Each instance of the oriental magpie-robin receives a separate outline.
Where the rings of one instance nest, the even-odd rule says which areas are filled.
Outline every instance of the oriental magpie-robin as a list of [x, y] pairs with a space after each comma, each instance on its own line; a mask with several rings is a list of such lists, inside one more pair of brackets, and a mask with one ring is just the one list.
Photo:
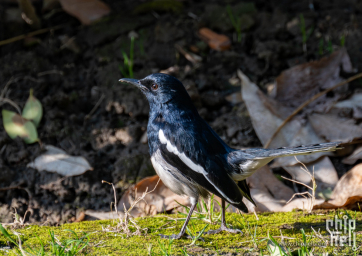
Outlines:
[[221, 227], [217, 230], [213, 230], [206, 233], [217, 233], [221, 231], [226, 231], [234, 233], [241, 233], [241, 231], [227, 228], [225, 221], [225, 201], [244, 212], [249, 212], [242, 200], [244, 197], [254, 204], [246, 179], [259, 168], [265, 165], [277, 157], [308, 154], [318, 152], [336, 150], [339, 143], [334, 142], [295, 147], [272, 149], [257, 149], [237, 150], [228, 146], [199, 115], [182, 83], [174, 77], [164, 74], [152, 74], [140, 80], [123, 78], [119, 81], [135, 85], [144, 93], [149, 102], [150, 110], [147, 131], [150, 156], [154, 168], [164, 184], [177, 194], [189, 196], [192, 207], [179, 234], [169, 236], [161, 235], [161, 237], [178, 239], [184, 235], [186, 227], [200, 196], [207, 198], [210, 192], [222, 198], [222, 216]]

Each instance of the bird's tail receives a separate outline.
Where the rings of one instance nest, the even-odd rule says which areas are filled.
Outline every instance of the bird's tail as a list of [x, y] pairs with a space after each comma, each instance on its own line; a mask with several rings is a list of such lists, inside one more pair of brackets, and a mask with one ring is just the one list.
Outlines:
[[337, 150], [341, 142], [331, 142], [329, 143], [324, 143], [305, 146], [291, 147], [285, 147], [274, 149], [262, 149], [264, 148], [241, 150], [237, 150], [229, 153], [227, 159], [228, 162], [232, 170], [231, 173], [231, 177], [236, 181], [240, 181], [248, 177], [258, 169], [267, 164], [275, 158], [280, 157], [290, 156], [297, 155], [303, 155], [320, 152], [324, 152], [333, 151]]
[[[237, 150], [229, 153], [227, 159], [228, 162], [232, 170], [230, 174], [233, 180], [237, 182], [241, 192], [243, 196], [247, 198], [251, 202], [255, 205], [255, 203], [251, 197], [250, 190], [246, 182], [246, 178], [253, 174], [256, 170], [267, 164], [275, 158], [280, 157], [290, 156], [297, 155], [303, 155], [320, 152], [324, 152], [333, 151], [337, 150], [341, 142], [332, 142], [328, 143], [324, 143], [305, 146], [291, 147], [285, 147], [274, 149], [263, 149], [261, 148], [257, 149]], [[244, 204], [240, 206], [234, 205], [234, 206], [244, 211], [245, 206]]]
[[337, 147], [342, 143], [340, 142], [330, 142], [328, 143], [323, 143], [304, 146], [304, 145], [299, 146], [295, 147], [283, 147], [275, 149], [248, 149], [244, 151], [246, 153], [254, 156], [255, 158], [254, 159], [272, 158], [289, 156], [298, 155], [304, 155], [313, 153], [322, 152], [334, 151], [340, 148]]

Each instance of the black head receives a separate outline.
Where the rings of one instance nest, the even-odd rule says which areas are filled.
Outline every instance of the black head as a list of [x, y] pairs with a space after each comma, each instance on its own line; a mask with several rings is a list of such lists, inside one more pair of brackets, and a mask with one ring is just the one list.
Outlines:
[[150, 103], [160, 103], [164, 104], [173, 101], [181, 101], [186, 105], [191, 103], [191, 100], [186, 90], [183, 85], [179, 80], [172, 76], [165, 74], [160, 73], [156, 73], [148, 76], [140, 80], [124, 78], [119, 80], [121, 82], [129, 83], [138, 87], [145, 95]]

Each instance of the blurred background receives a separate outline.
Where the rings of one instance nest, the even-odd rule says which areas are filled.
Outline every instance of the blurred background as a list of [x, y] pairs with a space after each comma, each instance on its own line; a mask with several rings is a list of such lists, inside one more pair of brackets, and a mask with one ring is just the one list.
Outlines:
[[[6, 129], [0, 128], [0, 222], [12, 222], [14, 209], [22, 216], [29, 210], [26, 221], [56, 224], [84, 219], [85, 210], [109, 211], [113, 196], [112, 188], [100, 181], [105, 180], [114, 184], [119, 198], [133, 185], [142, 179], [155, 174], [149, 158], [146, 132], [149, 106], [141, 92], [131, 86], [117, 83], [121, 77], [142, 78], [152, 73], [163, 72], [174, 76], [183, 82], [200, 114], [229, 145], [235, 148], [263, 147], [279, 125], [294, 109], [317, 93], [333, 86], [360, 71], [362, 67], [362, 0], [306, 1], [199, 1], [177, 0], [130, 1], [108, 0], [0, 0], [0, 103], [3, 110], [2, 121]], [[337, 154], [302, 160], [323, 169], [317, 178], [321, 185], [318, 198], [329, 201], [338, 181], [349, 171], [361, 163], [362, 112], [361, 99], [362, 79], [357, 79], [326, 94], [310, 105], [290, 123], [289, 134], [276, 136], [270, 147], [289, 146], [340, 140], [353, 143]], [[288, 198], [295, 192], [306, 191], [304, 187], [281, 178], [281, 175], [308, 183], [310, 178], [298, 177], [292, 160], [274, 163], [271, 176], [288, 189]], [[79, 166], [49, 167], [39, 158], [47, 154], [46, 149]], [[24, 113], [30, 103], [43, 113], [35, 112], [38, 119], [27, 117]], [[19, 125], [22, 130], [16, 134], [11, 132], [11, 125]], [[245, 79], [242, 86], [242, 77], [248, 77], [250, 84]], [[31, 88], [34, 98], [29, 99]], [[353, 190], [352, 195], [362, 195]]]

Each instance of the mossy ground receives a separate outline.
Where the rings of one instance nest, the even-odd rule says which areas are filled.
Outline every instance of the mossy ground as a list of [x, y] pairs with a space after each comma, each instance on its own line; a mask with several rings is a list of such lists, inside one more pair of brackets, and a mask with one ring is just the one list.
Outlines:
[[[195, 245], [190, 246], [191, 241], [187, 239], [174, 240], [172, 244], [172, 255], [181, 255], [180, 249], [184, 249], [190, 255], [220, 255], [228, 253], [232, 255], [258, 255], [262, 249], [266, 254], [266, 240], [258, 244], [258, 249], [254, 248], [253, 237], [256, 225], [256, 238], [260, 240], [267, 237], [268, 233], [276, 238], [280, 242], [281, 231], [284, 237], [295, 238], [295, 240], [285, 239], [286, 242], [302, 242], [302, 234], [300, 229], [304, 229], [307, 235], [313, 234], [312, 227], [327, 238], [326, 225], [326, 220], [334, 218], [336, 211], [316, 211], [311, 214], [307, 214], [299, 211], [284, 213], [266, 213], [258, 214], [259, 220], [252, 214], [242, 215], [227, 213], [227, 223], [234, 228], [242, 229], [244, 235], [224, 233], [213, 235], [202, 235], [205, 241], [197, 241]], [[162, 255], [159, 241], [168, 244], [168, 240], [159, 238], [159, 233], [168, 234], [177, 233], [183, 224], [183, 220], [174, 221], [182, 215], [159, 215], [135, 219], [139, 226], [148, 229], [146, 236], [137, 236], [127, 237], [126, 234], [103, 231], [107, 226], [113, 227], [117, 225], [117, 220], [89, 221], [62, 225], [57, 227], [52, 227], [32, 225], [16, 230], [21, 236], [23, 247], [29, 246], [36, 249], [40, 245], [35, 233], [49, 247], [48, 241], [50, 241], [49, 230], [54, 231], [55, 235], [60, 241], [71, 238], [71, 234], [65, 229], [70, 229], [81, 235], [83, 231], [89, 234], [90, 244], [83, 252], [88, 255], [149, 255], [150, 247], [153, 254]], [[330, 252], [330, 255], [336, 255], [336, 249], [339, 255], [355, 255], [350, 247], [323, 247], [313, 246], [315, 255], [319, 255], [323, 252]], [[347, 211], [351, 216], [356, 219], [357, 247], [362, 244], [362, 212]], [[200, 220], [192, 219], [189, 226], [198, 232], [207, 224]], [[8, 246], [8, 243], [3, 235], [0, 235], [0, 247]], [[0, 250], [3, 255], [15, 255], [14, 250]], [[320, 239], [314, 238], [309, 242], [320, 243]], [[217, 229], [218, 225], [210, 225], [207, 229]], [[295, 250], [299, 247], [289, 246], [290, 250]], [[248, 225], [249, 225], [251, 233], [249, 232]]]

